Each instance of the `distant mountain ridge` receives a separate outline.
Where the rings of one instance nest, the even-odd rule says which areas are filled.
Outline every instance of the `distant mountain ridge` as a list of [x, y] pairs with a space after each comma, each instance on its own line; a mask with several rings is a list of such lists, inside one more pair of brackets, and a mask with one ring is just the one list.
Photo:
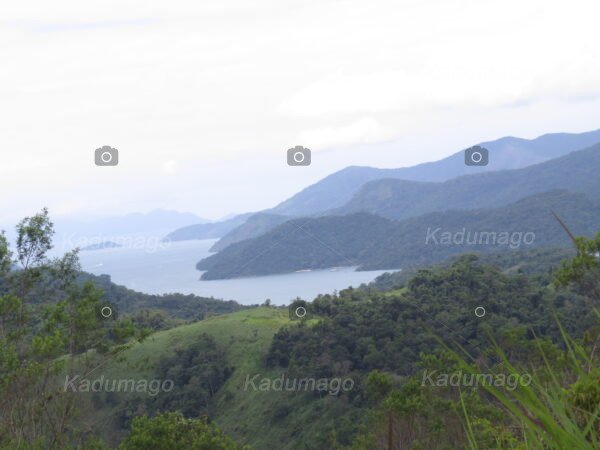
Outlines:
[[597, 231], [597, 225], [600, 221], [600, 200], [592, 200], [584, 194], [565, 191], [552, 191], [534, 195], [502, 207], [473, 210], [436, 212], [400, 221], [392, 220], [366, 213], [357, 213], [346, 216], [324, 216], [316, 218], [301, 218], [288, 221], [261, 236], [234, 244], [197, 264], [197, 269], [203, 271], [202, 278], [208, 280], [267, 275], [307, 269], [321, 269], [339, 266], [358, 266], [360, 270], [389, 270], [436, 263], [465, 252], [496, 252], [543, 247], [570, 246], [569, 239], [552, 214], [553, 210], [564, 218], [575, 234], [588, 236]]
[[594, 198], [600, 197], [600, 177], [597, 172], [600, 165], [600, 143], [589, 148], [573, 152], [565, 156], [521, 169], [491, 172], [474, 175], [463, 176], [441, 183], [418, 182], [392, 179], [385, 179], [373, 181], [364, 185], [348, 204], [342, 207], [329, 212], [329, 214], [342, 215], [360, 212], [366, 212], [393, 219], [403, 219], [431, 212], [454, 209], [465, 210], [505, 205], [525, 196], [556, 189], [565, 189], [575, 192], [585, 193]]
[[[58, 253], [70, 250], [75, 247], [86, 247], [104, 241], [117, 241], [126, 237], [133, 237], [158, 239], [170, 230], [194, 223], [204, 222], [204, 219], [192, 213], [158, 209], [145, 213], [134, 213], [118, 216], [107, 217], [85, 220], [74, 218], [59, 217], [54, 220], [55, 238], [54, 237], [55, 247], [53, 251]], [[14, 231], [9, 230], [9, 236], [13, 241], [16, 237]]]
[[490, 150], [490, 163], [485, 167], [466, 166], [464, 162], [464, 151], [460, 151], [438, 161], [425, 163], [410, 167], [394, 169], [383, 169], [368, 167], [350, 166], [332, 174], [296, 194], [273, 208], [259, 212], [266, 215], [246, 224], [246, 220], [237, 220], [241, 217], [250, 218], [252, 214], [237, 216], [232, 219], [202, 226], [191, 226], [171, 232], [165, 239], [174, 240], [224, 238], [213, 246], [212, 250], [219, 251], [231, 244], [249, 238], [256, 237], [282, 222], [274, 217], [296, 217], [326, 214], [344, 214], [344, 209], [337, 210], [350, 202], [366, 183], [383, 179], [398, 179], [417, 182], [443, 182], [466, 174], [478, 174], [501, 170], [521, 168], [549, 160], [590, 146], [600, 142], [600, 130], [581, 133], [558, 133], [546, 134], [530, 140], [510, 136], [478, 144]]
[[[502, 170], [521, 168], [540, 163], [590, 146], [600, 141], [600, 130], [577, 134], [565, 133], [546, 134], [531, 140], [514, 137], [506, 137], [479, 144], [490, 151], [490, 163], [483, 167], [466, 166], [464, 162], [464, 152], [460, 151], [442, 160], [420, 164], [412, 167], [395, 169], [382, 169], [370, 167], [351, 166], [334, 173], [305, 189], [273, 208], [261, 213], [273, 216], [284, 216], [293, 217], [323, 214], [344, 214], [344, 209], [336, 210], [352, 200], [365, 184], [375, 180], [388, 179], [398, 179], [417, 182], [443, 182], [466, 174], [478, 174]], [[257, 237], [282, 222], [276, 220], [268, 221], [263, 218], [256, 221], [263, 223], [260, 227], [255, 223], [242, 224], [225, 234], [213, 247], [213, 251], [219, 251], [231, 244], [247, 238]]]
[[212, 239], [221, 237], [245, 222], [254, 213], [247, 213], [238, 215], [224, 221], [195, 224], [179, 228], [171, 232], [164, 237], [162, 241], [178, 241], [204, 239]]
[[[378, 180], [366, 184], [350, 203], [326, 215], [291, 220], [258, 237], [233, 244], [198, 264], [198, 269], [208, 271], [202, 276], [207, 279], [234, 276], [262, 275], [293, 270], [322, 268], [338, 265], [360, 265], [364, 268], [391, 269], [390, 264], [404, 262], [408, 254], [415, 261], [428, 264], [427, 255], [440, 251], [429, 247], [413, 252], [411, 242], [405, 242], [406, 236], [417, 239], [413, 231], [416, 227], [421, 234], [424, 223], [437, 223], [473, 225], [490, 227], [507, 222], [504, 214], [510, 219], [518, 216], [519, 222], [509, 222], [525, 231], [532, 228], [530, 217], [541, 218], [531, 212], [543, 207], [546, 221], [551, 207], [567, 211], [570, 218], [575, 216], [584, 221], [586, 202], [576, 195], [585, 194], [591, 203], [600, 201], [600, 143], [589, 148], [573, 152], [568, 155], [522, 169], [499, 171], [459, 177], [442, 183], [432, 183], [390, 179]], [[298, 236], [311, 235], [315, 241], [337, 251], [325, 252], [321, 246], [311, 246], [311, 240], [297, 240]], [[371, 254], [363, 247], [365, 241], [378, 252]], [[525, 196], [531, 199], [525, 203], [519, 203]], [[397, 258], [386, 254], [391, 249]], [[570, 203], [577, 204], [579, 209], [570, 207]], [[556, 244], [554, 237], [547, 243]], [[441, 246], [443, 254], [449, 252]], [[596, 228], [600, 217], [593, 224]], [[556, 194], [568, 190], [568, 194]]]
[[460, 151], [438, 161], [420, 164], [412, 167], [393, 169], [382, 169], [352, 166], [339, 171], [308, 187], [268, 211], [269, 213], [294, 216], [303, 216], [316, 214], [342, 206], [349, 201], [362, 185], [375, 179], [392, 178], [414, 181], [441, 182], [464, 175], [520, 168], [539, 163], [588, 147], [600, 142], [600, 130], [581, 133], [560, 133], [546, 134], [531, 140], [514, 137], [505, 137], [495, 140], [478, 144], [490, 150], [490, 163], [485, 167], [466, 166], [464, 162], [464, 152]]

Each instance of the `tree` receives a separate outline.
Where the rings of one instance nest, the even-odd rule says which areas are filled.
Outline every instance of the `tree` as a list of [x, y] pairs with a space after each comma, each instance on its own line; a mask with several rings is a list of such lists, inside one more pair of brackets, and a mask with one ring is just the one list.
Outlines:
[[187, 419], [180, 413], [167, 412], [151, 418], [144, 416], [134, 419], [129, 436], [124, 440], [119, 448], [123, 450], [144, 450], [148, 449], [161, 450], [235, 450], [244, 448], [235, 443], [232, 439], [223, 434], [213, 423], [198, 419]]
[[6, 274], [10, 268], [11, 264], [12, 253], [10, 251], [6, 237], [4, 231], [0, 231], [0, 277]]
[[111, 345], [119, 344], [123, 347], [136, 331], [131, 321], [104, 320], [100, 313], [103, 303], [103, 293], [91, 283], [81, 284], [76, 282], [80, 267], [77, 250], [70, 252], [58, 259], [50, 260], [46, 254], [52, 247], [53, 227], [46, 208], [40, 213], [24, 219], [17, 225], [16, 258], [14, 262], [4, 234], [0, 233], [0, 274], [2, 281], [0, 296], [0, 418], [0, 448], [62, 448], [88, 441], [76, 427], [77, 392], [69, 392], [60, 382], [60, 376], [90, 373], [90, 368], [101, 366]]
[[573, 242], [577, 252], [576, 256], [563, 262], [561, 269], [556, 273], [555, 283], [559, 286], [564, 287], [570, 284], [576, 284], [589, 297], [596, 300], [600, 300], [600, 233], [598, 233], [595, 238], [591, 239], [583, 237], [572, 237]]
[[25, 270], [43, 263], [46, 259], [47, 252], [52, 248], [52, 237], [54, 233], [53, 223], [49, 220], [48, 208], [43, 208], [42, 212], [37, 214], [32, 217], [25, 217], [17, 226], [17, 252], [18, 260], [23, 268]]

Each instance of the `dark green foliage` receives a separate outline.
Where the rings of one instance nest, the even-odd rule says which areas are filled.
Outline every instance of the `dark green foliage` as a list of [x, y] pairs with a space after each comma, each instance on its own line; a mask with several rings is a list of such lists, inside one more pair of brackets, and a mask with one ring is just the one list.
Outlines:
[[120, 313], [136, 314], [143, 309], [162, 311], [175, 318], [188, 320], [201, 320], [209, 316], [227, 313], [249, 308], [234, 301], [225, 301], [218, 299], [201, 297], [191, 294], [181, 294], [177, 293], [158, 295], [144, 294], [113, 283], [108, 275], [102, 275], [80, 274], [79, 281], [90, 280], [103, 289], [107, 301], [116, 306]]
[[284, 223], [263, 236], [231, 245], [219, 253], [203, 260], [197, 264], [198, 270], [209, 270], [202, 275], [202, 279], [233, 278], [251, 275], [264, 275], [272, 273], [280, 273], [309, 268], [322, 268], [343, 265], [358, 265], [358, 257], [366, 243], [388, 233], [391, 225], [390, 221], [378, 217], [365, 214], [358, 214], [351, 217], [325, 217], [318, 219], [297, 219]]
[[[583, 374], [568, 390], [568, 396], [570, 401], [578, 410], [577, 418], [581, 426], [585, 426], [587, 421], [591, 415], [600, 413], [600, 368], [597, 367], [588, 373]], [[600, 418], [596, 418], [596, 435], [600, 437]]]
[[[165, 311], [142, 309], [143, 306], [162, 308], [189, 317], [203, 318], [207, 315], [240, 309], [237, 303], [184, 295], [153, 296], [137, 293], [111, 283], [108, 277], [95, 277], [81, 272], [77, 250], [66, 253], [62, 258], [49, 259], [46, 254], [52, 247], [53, 227], [45, 208], [41, 213], [24, 219], [17, 226], [16, 260], [12, 261], [4, 234], [0, 233], [0, 417], [11, 419], [0, 421], [0, 448], [102, 448], [102, 443], [83, 428], [76, 425], [80, 393], [71, 384], [63, 386], [61, 379], [85, 378], [130, 347], [147, 337], [151, 332], [178, 324]], [[210, 399], [230, 374], [223, 355], [207, 335], [195, 344], [177, 351], [174, 356], [158, 363], [159, 374], [163, 377], [175, 377], [178, 383], [170, 398], [156, 396], [149, 408], [153, 412], [161, 408], [181, 409], [191, 416], [205, 412]], [[101, 313], [106, 305], [114, 309], [110, 318]], [[221, 442], [216, 433], [205, 443]], [[129, 317], [122, 312], [133, 312]]]
[[[306, 392], [276, 397], [266, 392], [264, 398], [272, 408], [260, 410], [259, 428], [249, 430], [243, 422], [227, 429], [249, 442], [251, 434], [275, 432], [269, 448], [326, 449], [380, 449], [392, 442], [396, 448], [519, 448], [525, 438], [541, 437], [543, 442], [592, 443], [598, 432], [599, 376], [593, 349], [598, 347], [598, 318], [589, 312], [596, 299], [599, 239], [577, 239], [577, 254], [558, 271], [556, 287], [550, 281], [563, 250], [533, 249], [520, 253], [464, 255], [442, 266], [387, 275], [370, 286], [322, 296], [306, 305], [312, 317], [294, 322], [277, 333], [265, 358], [269, 367], [261, 367], [263, 351], [253, 348], [257, 356], [250, 367], [265, 373], [284, 373], [288, 377], [350, 377], [355, 383], [352, 390], [334, 395]], [[32, 246], [18, 253], [36, 255], [33, 262], [0, 278], [0, 415], [11, 418], [10, 426], [0, 421], [0, 448], [12, 448], [24, 441], [32, 448], [103, 448], [97, 436], [87, 436], [86, 421], [77, 421], [77, 395], [59, 391], [52, 381], [57, 375], [79, 373], [153, 331], [177, 324], [164, 311], [201, 318], [241, 307], [236, 304], [184, 295], [146, 296], [112, 284], [109, 278], [81, 275], [76, 252], [50, 262], [34, 249], [51, 231], [45, 219], [26, 224], [34, 227], [22, 244]], [[227, 331], [219, 330], [220, 346], [206, 333], [173, 348], [168, 357], [138, 359], [136, 368], [154, 367], [156, 378], [174, 381], [174, 390], [153, 396], [130, 397], [125, 406], [114, 392], [93, 398], [97, 405], [121, 413], [121, 425], [132, 425], [131, 432], [122, 443], [122, 449], [232, 449], [240, 447], [206, 420], [221, 408], [231, 408], [242, 417], [247, 404], [231, 405], [219, 391], [235, 369], [228, 362]], [[464, 390], [422, 384], [422, 370], [455, 371], [533, 372], [536, 382], [535, 390], [509, 392], [512, 397], [494, 396], [494, 392], [467, 386]], [[113, 305], [116, 314], [108, 321], [98, 314], [103, 305]], [[463, 350], [474, 358], [462, 361], [450, 348]], [[473, 314], [476, 306], [486, 307], [486, 315], [480, 319]], [[552, 199], [576, 198], [568, 194], [554, 192]], [[528, 403], [520, 395], [533, 393], [536, 398]], [[363, 215], [360, 219], [370, 224], [373, 216]], [[53, 421], [53, 417], [65, 417], [65, 423]], [[135, 347], [121, 356], [134, 355]], [[578, 228], [578, 215], [572, 221]]]
[[131, 319], [137, 328], [146, 328], [155, 331], [166, 329], [170, 328], [173, 323], [175, 323], [172, 317], [168, 315], [165, 311], [152, 309], [144, 309], [130, 315]]
[[[372, 243], [361, 256], [360, 261], [362, 270], [396, 267], [411, 267], [440, 262], [467, 252], [476, 252], [483, 255], [490, 253], [499, 254], [560, 247], [566, 248], [570, 247], [570, 241], [553, 215], [553, 211], [568, 219], [569, 226], [580, 235], [592, 235], [596, 230], [600, 217], [600, 201], [593, 201], [584, 195], [561, 191], [555, 191], [527, 197], [515, 203], [499, 208], [468, 211], [448, 211], [440, 213], [433, 213], [400, 222], [387, 236], [383, 236]], [[509, 235], [508, 243], [500, 244], [501, 232]], [[456, 242], [447, 243], [442, 236], [447, 232]], [[483, 233], [496, 233], [495, 245], [493, 235]]]
[[381, 402], [389, 393], [393, 387], [393, 379], [389, 374], [380, 372], [374, 369], [367, 377], [365, 387], [365, 393], [368, 399], [376, 403]]
[[[153, 378], [161, 381], [165, 388], [147, 397], [136, 397], [128, 400], [120, 406], [118, 414], [118, 423], [121, 428], [128, 429], [133, 421], [142, 413], [155, 416], [168, 411], [176, 411], [187, 418], [210, 417], [210, 401], [230, 376], [234, 369], [228, 366], [225, 353], [218, 348], [213, 338], [206, 334], [202, 334], [191, 344], [184, 347], [175, 347], [171, 355], [161, 357], [155, 364]], [[110, 396], [106, 396], [104, 401], [110, 404], [112, 400]]]
[[243, 448], [225, 435], [213, 424], [200, 419], [187, 419], [178, 413], [164, 413], [153, 418], [143, 417], [136, 418], [133, 422], [131, 432], [119, 448], [125, 450], [234, 450]]
[[380, 291], [384, 292], [398, 289], [405, 285], [416, 272], [415, 268], [392, 272], [386, 272], [376, 278], [371, 283], [363, 285], [359, 288], [369, 291]]
[[[574, 250], [566, 248], [536, 248], [526, 250], [496, 253], [485, 253], [477, 255], [482, 263], [488, 264], [494, 266], [507, 273], [515, 273], [538, 276], [545, 276], [549, 281], [552, 273], [561, 267], [561, 262], [566, 258], [571, 257], [575, 254]], [[361, 289], [382, 291], [385, 292], [400, 288], [406, 284], [416, 273], [417, 269], [413, 268], [409, 268], [405, 270], [394, 272], [387, 272], [379, 276], [372, 282], [367, 285], [361, 286]], [[453, 258], [441, 264], [445, 266], [452, 264], [457, 258]]]
[[229, 367], [224, 353], [218, 349], [213, 338], [203, 333], [194, 343], [187, 347], [174, 349], [173, 356], [161, 358], [155, 367], [157, 378], [164, 380], [174, 380], [175, 388], [169, 392], [162, 392], [155, 398], [147, 402], [147, 409], [152, 413], [159, 411], [180, 411], [185, 417], [196, 417], [209, 414], [209, 404], [210, 400], [225, 382], [234, 369]]
[[53, 223], [50, 221], [47, 208], [43, 208], [42, 212], [30, 217], [24, 218], [17, 226], [17, 258], [22, 267], [26, 269], [37, 266], [45, 261], [47, 252], [52, 248], [52, 237], [54, 233]]
[[[355, 371], [366, 372], [376, 369], [407, 375], [414, 372], [421, 352], [430, 353], [439, 347], [433, 333], [446, 342], [457, 342], [478, 354], [485, 345], [488, 331], [499, 339], [508, 330], [522, 327], [535, 329], [538, 333], [558, 339], [561, 335], [553, 316], [554, 308], [569, 331], [577, 332], [590, 327], [594, 319], [585, 314], [584, 299], [572, 293], [566, 298], [521, 275], [504, 274], [496, 268], [478, 263], [476, 256], [464, 256], [450, 266], [418, 271], [408, 284], [405, 293], [389, 296], [357, 290], [341, 291], [339, 298], [323, 298], [315, 300], [312, 309], [325, 317], [315, 326], [293, 326], [281, 330], [275, 337], [267, 359], [270, 364], [282, 366], [305, 373], [322, 376], [332, 376]], [[486, 310], [485, 318], [476, 317], [473, 310], [482, 305]]]
[[12, 263], [11, 259], [12, 257], [4, 231], [0, 231], [0, 277], [6, 274], [10, 268]]
[[[68, 253], [62, 258], [49, 262], [46, 252], [51, 249], [53, 229], [46, 208], [41, 213], [21, 221], [17, 227], [17, 261], [20, 267], [5, 274], [0, 285], [0, 417], [11, 419], [0, 421], [0, 448], [61, 448], [88, 441], [82, 431], [74, 426], [76, 395], [61, 389], [56, 380], [62, 375], [88, 370], [95, 363], [90, 351], [104, 352], [111, 344], [123, 342], [134, 335], [136, 330], [130, 326], [115, 338], [110, 336], [122, 325], [118, 320], [103, 321], [100, 314], [102, 293], [90, 283], [79, 285], [73, 282], [79, 267], [77, 252]], [[3, 240], [1, 244], [4, 257], [8, 255]], [[99, 448], [91, 442], [89, 448]]]
[[577, 252], [576, 256], [569, 260], [564, 261], [561, 268], [556, 275], [556, 284], [563, 287], [573, 283], [577, 284], [582, 291], [588, 296], [597, 301], [600, 301], [600, 232], [592, 239], [588, 239], [584, 237], [577, 237], [574, 242]]
[[[353, 443], [352, 449], [393, 447], [400, 444], [402, 448], [527, 448], [597, 448], [600, 431], [600, 381], [598, 369], [598, 311], [593, 303], [572, 315], [569, 307], [564, 313], [569, 314], [572, 326], [583, 339], [574, 339], [560, 324], [565, 318], [556, 317], [560, 334], [561, 348], [552, 342], [549, 336], [541, 337], [537, 332], [533, 340], [524, 328], [508, 328], [497, 343], [493, 339], [485, 346], [490, 350], [482, 357], [472, 353], [465, 358], [465, 346], [459, 346], [460, 352], [442, 352], [443, 358], [422, 355], [421, 367], [447, 372], [464, 371], [472, 375], [483, 372], [519, 376], [526, 373], [533, 378], [533, 383], [518, 383], [512, 386], [482, 385], [485, 395], [468, 386], [451, 393], [447, 388], [418, 383], [418, 377], [412, 376], [398, 389], [393, 389], [388, 397], [371, 410], [368, 423], [370, 427], [362, 430]], [[574, 238], [579, 254], [563, 263], [563, 269], [556, 274], [557, 284], [563, 286], [575, 283], [586, 298], [594, 299], [598, 276], [597, 246], [594, 240]], [[463, 412], [465, 433], [452, 436], [451, 431], [457, 429], [446, 421], [455, 417], [458, 405]], [[378, 386], [390, 386], [378, 372], [369, 374], [367, 385], [371, 392], [379, 393]], [[402, 392], [411, 386], [416, 397], [407, 403]], [[593, 319], [577, 325], [576, 319], [587, 313]], [[435, 422], [443, 424], [444, 433], [440, 434]], [[425, 413], [434, 411], [432, 422]], [[448, 350], [452, 344], [439, 340]], [[596, 283], [586, 283], [582, 280], [596, 280]]]

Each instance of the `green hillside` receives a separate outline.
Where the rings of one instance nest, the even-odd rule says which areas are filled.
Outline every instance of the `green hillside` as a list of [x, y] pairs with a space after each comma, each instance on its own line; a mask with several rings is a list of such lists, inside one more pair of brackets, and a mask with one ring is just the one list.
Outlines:
[[[239, 449], [246, 444], [255, 449], [348, 450], [385, 448], [389, 441], [410, 448], [463, 448], [476, 441], [480, 448], [519, 448], [522, 442], [553, 443], [548, 447], [592, 449], [600, 430], [596, 416], [600, 399], [596, 348], [598, 317], [592, 314], [600, 292], [598, 281], [600, 239], [575, 238], [577, 254], [556, 271], [554, 254], [529, 255], [532, 276], [483, 264], [475, 255], [463, 255], [450, 265], [422, 268], [407, 280], [391, 280], [385, 293], [373, 286], [320, 296], [305, 305], [309, 316], [304, 320], [291, 320], [287, 309], [264, 306], [212, 317], [160, 331], [137, 326], [130, 316], [107, 318], [100, 313], [105, 294], [92, 283], [77, 284], [76, 255], [17, 270], [10, 268], [6, 241], [0, 233], [0, 324], [0, 417], [0, 448], [147, 449], [160, 440], [160, 449], [183, 448], [200, 438], [206, 443], [198, 449]], [[19, 244], [20, 251], [50, 245], [51, 226], [46, 210], [24, 222], [38, 239]], [[442, 378], [462, 377], [463, 371], [503, 380], [500, 385], [450, 384]], [[527, 376], [530, 381], [519, 387], [506, 378]], [[518, 259], [501, 259], [508, 269], [520, 264]], [[43, 306], [36, 302], [43, 287], [47, 293]], [[559, 191], [555, 196], [568, 198], [573, 205], [573, 195]], [[133, 386], [123, 390], [115, 388], [117, 382]], [[441, 385], [426, 374], [442, 376]], [[465, 350], [472, 360], [457, 355]], [[24, 325], [22, 312], [31, 317]]]
[[110, 275], [95, 275], [83, 272], [79, 277], [79, 282], [91, 281], [96, 285], [103, 289], [106, 302], [110, 304], [117, 313], [125, 314], [126, 313], [133, 314], [145, 309], [159, 311], [181, 320], [201, 320], [212, 315], [227, 313], [249, 308], [232, 300], [223, 301], [219, 299], [203, 297], [191, 294], [172, 293], [159, 295], [141, 293], [112, 282]]
[[[211, 418], [220, 428], [239, 442], [248, 444], [255, 449], [311, 449], [310, 444], [300, 446], [299, 442], [313, 442], [318, 439], [327, 439], [322, 430], [336, 426], [341, 429], [343, 424], [335, 421], [337, 415], [352, 416], [354, 408], [327, 395], [320, 399], [301, 393], [253, 391], [251, 385], [244, 391], [247, 375], [261, 374], [259, 378], [267, 377], [274, 379], [286, 373], [287, 369], [268, 367], [265, 363], [274, 335], [284, 326], [290, 323], [287, 308], [260, 307], [254, 309], [217, 316], [195, 323], [156, 333], [142, 343], [137, 343], [97, 371], [94, 375], [112, 379], [130, 378], [134, 379], [155, 378], [155, 367], [160, 359], [180, 349], [188, 348], [206, 332], [225, 353], [228, 364], [233, 367], [234, 371], [212, 400], [208, 409]], [[83, 423], [100, 434], [113, 437], [108, 442], [113, 446], [125, 436], [125, 430], [119, 420], [123, 415], [123, 410], [143, 403], [145, 397], [120, 393], [118, 399], [102, 394], [91, 394], [82, 404], [84, 409]]]
[[[197, 323], [158, 333], [123, 353], [124, 362], [108, 364], [101, 372], [110, 377], [152, 377], [153, 369], [162, 357], [189, 347], [206, 333], [224, 350], [228, 364], [235, 369], [210, 402], [207, 413], [224, 432], [255, 449], [325, 449], [351, 445], [356, 435], [361, 435], [370, 419], [368, 413], [375, 406], [369, 375], [380, 371], [393, 375], [393, 385], [401, 385], [441, 355], [442, 346], [435, 336], [443, 342], [463, 345], [474, 355], [484, 359], [490, 335], [508, 348], [517, 345], [531, 348], [533, 335], [524, 333], [529, 328], [555, 342], [560, 341], [561, 333], [555, 321], [555, 312], [567, 331], [576, 337], [595, 324], [594, 316], [587, 314], [585, 300], [572, 292], [562, 296], [547, 286], [547, 279], [529, 278], [519, 274], [503, 274], [497, 269], [481, 263], [474, 256], [465, 256], [446, 267], [431, 268], [420, 271], [400, 288], [382, 293], [350, 289], [341, 292], [339, 296], [324, 296], [315, 300], [309, 309], [320, 318], [309, 325], [289, 322], [287, 309], [263, 307], [212, 318]], [[354, 379], [353, 390], [335, 395], [325, 393], [245, 390], [247, 376], [256, 374], [271, 380], [284, 375], [291, 377]], [[434, 425], [435, 421], [450, 427], [457, 427], [457, 411], [443, 407], [444, 402], [457, 402], [456, 393], [443, 394], [433, 388], [431, 404], [410, 405], [411, 411], [420, 414], [433, 407], [436, 419], [430, 424], [425, 416], [420, 419], [430, 429], [424, 434], [420, 430], [414, 437], [426, 446], [434, 442], [465, 443], [463, 434], [447, 435]], [[120, 397], [117, 404], [107, 407], [104, 399], [96, 400], [90, 418], [118, 416], [127, 398]], [[118, 437], [122, 432], [115, 423], [101, 431]], [[485, 306], [488, 313], [484, 319], [476, 317], [472, 311], [478, 306]], [[531, 362], [521, 350], [513, 355], [527, 365]], [[506, 420], [500, 420], [498, 426], [511, 426]], [[481, 410], [477, 414], [488, 415], [491, 411]], [[429, 388], [424, 385], [420, 388], [426, 393]], [[485, 443], [485, 433], [478, 437]]]
[[[222, 428], [233, 435], [244, 437], [247, 426], [264, 420], [264, 416], [270, 414], [272, 405], [263, 398], [259, 400], [249, 392], [242, 391], [246, 373], [265, 372], [261, 369], [262, 361], [267, 353], [273, 336], [281, 327], [289, 322], [287, 309], [268, 308], [262, 307], [209, 318], [201, 321], [156, 333], [141, 343], [137, 343], [97, 370], [90, 378], [102, 376], [108, 379], [130, 379], [155, 378], [154, 369], [159, 359], [171, 355], [175, 350], [187, 348], [205, 333], [212, 337], [220, 348], [225, 352], [228, 364], [235, 369], [219, 393], [210, 409], [211, 415]], [[114, 436], [110, 444], [116, 444], [124, 434], [119, 419], [127, 402], [136, 404], [146, 397], [120, 393], [117, 400], [102, 394], [90, 394], [83, 404], [86, 411], [83, 415], [86, 425], [106, 436]]]
[[[558, 337], [551, 314], [539, 299], [536, 284], [518, 276], [504, 275], [488, 267], [479, 268], [464, 257], [446, 268], [433, 270], [426, 277], [416, 272], [401, 281], [402, 287], [380, 293], [367, 290], [349, 290], [341, 292], [339, 299], [327, 296], [315, 300], [313, 309], [320, 319], [309, 326], [294, 326], [287, 331], [285, 327], [291, 325], [286, 308], [261, 307], [208, 318], [204, 320], [153, 334], [143, 342], [137, 343], [101, 368], [95, 375], [113, 379], [156, 379], [156, 369], [161, 359], [191, 347], [206, 334], [212, 338], [225, 355], [227, 365], [234, 370], [209, 403], [206, 412], [225, 433], [256, 449], [303, 449], [328, 448], [330, 442], [350, 442], [364, 421], [368, 406], [361, 384], [370, 370], [383, 369], [406, 375], [413, 373], [417, 368], [419, 350], [432, 351], [436, 346], [429, 332], [436, 327], [436, 320], [429, 320], [442, 314], [450, 329], [468, 331], [470, 343], [476, 348], [484, 342], [484, 328], [468, 312], [482, 302], [494, 317], [494, 329], [509, 329], [519, 322], [538, 327]], [[145, 397], [134, 394], [89, 394], [81, 403], [83, 410], [82, 423], [99, 434], [110, 437], [109, 444], [116, 445], [126, 434], [129, 422], [123, 422], [124, 411], [144, 412]], [[276, 379], [281, 376], [347, 376], [357, 380], [357, 389], [349, 396], [337, 396], [244, 389], [248, 377], [257, 374], [262, 378]], [[564, 323], [574, 333], [579, 329], [571, 315]], [[445, 328], [437, 331], [449, 342], [455, 337]], [[520, 263], [515, 254], [504, 267]], [[434, 292], [424, 291], [423, 280], [427, 280]], [[540, 254], [529, 252], [536, 261], [542, 261]], [[568, 308], [582, 308], [579, 299]], [[386, 357], [379, 349], [386, 347]], [[521, 300], [512, 305], [514, 298]]]

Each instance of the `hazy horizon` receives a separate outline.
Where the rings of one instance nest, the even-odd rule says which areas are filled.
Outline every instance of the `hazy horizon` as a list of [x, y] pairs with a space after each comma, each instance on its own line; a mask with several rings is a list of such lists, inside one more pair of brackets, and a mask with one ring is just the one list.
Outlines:
[[[543, 1], [521, 2], [461, 1], [450, 4], [438, 0], [365, 3], [357, 1], [288, 2], [285, 6], [272, 0], [261, 0], [252, 4], [235, 0], [212, 4], [178, 1], [172, 3], [110, 0], [94, 6], [70, 0], [61, 0], [31, 8], [23, 4], [7, 4], [0, 22], [0, 57], [4, 63], [0, 78], [0, 121], [3, 131], [0, 171], [0, 223], [11, 223], [48, 205], [53, 217], [115, 216], [158, 209], [185, 211], [213, 220], [229, 214], [267, 209], [335, 171], [351, 165], [398, 168], [442, 158], [474, 144], [509, 135], [531, 139], [547, 133], [597, 130], [600, 113], [600, 48], [594, 44], [600, 37], [594, 14], [580, 14], [584, 0], [554, 6]], [[120, 150], [119, 167], [95, 167], [92, 152], [105, 144]], [[285, 151], [298, 144], [313, 151], [311, 167], [287, 167]]]
[[[135, 205], [129, 210], [109, 210], [93, 211], [85, 210], [80, 212], [58, 213], [50, 211], [53, 219], [65, 222], [79, 222], [84, 223], [107, 219], [123, 218], [136, 215], [147, 215], [159, 212], [187, 214], [193, 214], [199, 219], [193, 223], [222, 221], [240, 214], [256, 212], [274, 207], [307, 187], [338, 171], [351, 166], [357, 166], [379, 168], [397, 168], [412, 167], [420, 164], [439, 161], [448, 157], [471, 145], [477, 144], [488, 141], [492, 141], [506, 137], [511, 137], [527, 139], [533, 139], [547, 134], [570, 133], [581, 133], [598, 130], [595, 128], [573, 132], [559, 131], [550, 131], [532, 136], [518, 136], [514, 135], [498, 136], [494, 138], [475, 142], [465, 143], [462, 148], [451, 150], [433, 160], [423, 160], [415, 163], [402, 166], [385, 166], [374, 164], [351, 164], [338, 168], [315, 179], [305, 185], [301, 185], [297, 190], [284, 194], [272, 204], [265, 203], [263, 207], [251, 210], [240, 208], [230, 210], [221, 215], [211, 216], [204, 214], [200, 210], [184, 209], [178, 209], [161, 203], [155, 204], [146, 204], [144, 209], [135, 209]], [[0, 227], [11, 225], [25, 215], [30, 215], [53, 203], [53, 199], [48, 201], [38, 201], [29, 212], [24, 212], [21, 216], [0, 214]], [[389, 142], [368, 146], [372, 149], [376, 148], [388, 150], [389, 146], [394, 144]], [[286, 170], [310, 170], [312, 167], [302, 167], [300, 168], [286, 168]], [[324, 154], [346, 150], [344, 149], [324, 151]], [[97, 168], [97, 170], [111, 170], [111, 168]]]

